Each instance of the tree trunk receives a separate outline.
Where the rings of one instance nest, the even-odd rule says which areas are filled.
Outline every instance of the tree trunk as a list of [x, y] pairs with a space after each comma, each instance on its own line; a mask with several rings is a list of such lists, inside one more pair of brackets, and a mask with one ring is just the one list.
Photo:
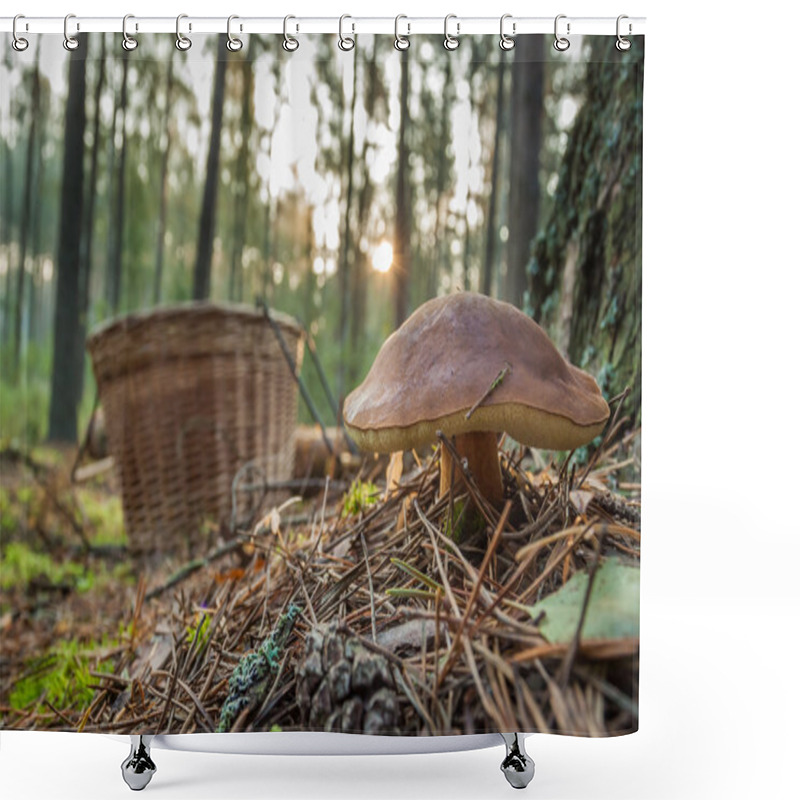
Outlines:
[[272, 273], [272, 251], [273, 247], [272, 234], [272, 227], [273, 223], [272, 214], [272, 198], [267, 187], [267, 195], [264, 212], [264, 226], [261, 259], [262, 268], [261, 283], [261, 292], [266, 298], [268, 303], [272, 306], [274, 291], [274, 283]]
[[94, 113], [92, 147], [90, 162], [88, 187], [86, 194], [83, 237], [83, 252], [79, 275], [79, 323], [75, 348], [76, 367], [80, 375], [78, 390], [78, 404], [82, 398], [84, 384], [83, 375], [84, 353], [89, 307], [93, 252], [94, 217], [97, 189], [101, 128], [101, 102], [105, 81], [106, 41], [105, 34], [99, 34], [101, 50], [97, 65], [98, 72], [94, 95], [93, 109]]
[[[542, 126], [544, 59], [544, 47], [545, 37], [537, 35], [518, 36], [512, 69], [511, 102], [511, 171], [510, 175], [508, 260], [504, 293], [505, 299], [518, 307], [523, 307], [528, 286], [527, 268], [531, 258], [531, 244], [537, 232], [540, 202], [539, 169], [542, 140]], [[535, 311], [540, 308], [541, 300], [534, 290], [531, 300]]]
[[108, 138], [107, 162], [108, 166], [108, 193], [106, 254], [104, 276], [104, 294], [107, 306], [106, 313], [110, 310], [112, 271], [112, 263], [114, 258], [116, 234], [113, 210], [114, 199], [116, 195], [117, 169], [115, 169], [117, 156], [116, 141], [117, 118], [119, 113], [120, 95], [119, 91], [112, 91], [114, 103], [111, 119], [111, 125]]
[[174, 82], [174, 57], [176, 50], [171, 48], [167, 71], [164, 110], [164, 132], [165, 142], [161, 165], [158, 226], [157, 230], [156, 253], [153, 294], [153, 304], [157, 305], [161, 302], [162, 294], [164, 254], [165, 243], [168, 193], [169, 158], [172, 142], [172, 123], [171, 112], [172, 94]]
[[441, 272], [447, 257], [447, 237], [442, 235], [443, 221], [447, 216], [447, 200], [444, 196], [444, 191], [447, 175], [447, 150], [451, 139], [450, 120], [450, 105], [452, 77], [451, 60], [447, 58], [445, 64], [444, 91], [442, 100], [441, 115], [438, 121], [439, 127], [439, 141], [436, 157], [436, 201], [434, 231], [434, 256], [429, 273], [428, 292], [428, 298], [435, 297], [438, 291]]
[[64, 151], [61, 193], [61, 206], [56, 268], [56, 301], [48, 434], [48, 441], [77, 441], [77, 380], [74, 351], [79, 320], [79, 270], [84, 188], [83, 157], [84, 153], [86, 73], [86, 36], [82, 34], [80, 47], [69, 55], [68, 90], [65, 120]]
[[29, 122], [23, 190], [23, 203], [21, 212], [19, 257], [15, 295], [12, 374], [15, 382], [19, 377], [22, 343], [22, 319], [23, 315], [25, 278], [26, 274], [25, 265], [29, 245], [32, 201], [34, 157], [36, 151], [37, 129], [39, 121], [39, 110], [41, 91], [41, 82], [39, 68], [41, 40], [38, 39], [36, 53], [31, 82], [30, 120]]
[[244, 251], [246, 244], [250, 178], [250, 151], [253, 111], [253, 66], [250, 60], [242, 60], [237, 65], [242, 74], [242, 102], [240, 124], [242, 139], [237, 155], [234, 189], [234, 217], [233, 221], [231, 266], [229, 284], [229, 297], [235, 301], [241, 301], [243, 297], [244, 261]]
[[116, 162], [117, 170], [114, 209], [114, 217], [112, 225], [113, 241], [107, 273], [107, 300], [112, 314], [116, 314], [120, 307], [122, 283], [122, 268], [125, 222], [126, 164], [127, 158], [127, 120], [129, 54], [125, 50], [122, 55], [122, 65], [123, 71], [119, 109], [121, 128], [121, 145]]
[[482, 277], [482, 293], [491, 297], [494, 284], [496, 255], [497, 229], [497, 203], [499, 188], [499, 170], [501, 145], [504, 128], [503, 122], [505, 110], [505, 76], [506, 66], [505, 51], [501, 51], [497, 75], [495, 137], [492, 157], [491, 184], [486, 232], [486, 245], [484, 269]]
[[398, 159], [397, 164], [394, 248], [394, 257], [392, 269], [395, 306], [395, 326], [399, 327], [405, 320], [408, 314], [408, 299], [411, 268], [410, 227], [409, 218], [409, 195], [407, 183], [409, 168], [409, 150], [407, 140], [409, 77], [409, 63], [407, 50], [400, 53], [401, 65], [400, 112], [400, 125], [398, 139]]
[[[35, 202], [32, 209], [31, 231], [32, 253], [34, 258], [33, 271], [30, 277], [28, 299], [28, 321], [27, 338], [29, 342], [38, 341], [41, 335], [40, 313], [41, 309], [42, 279], [42, 260], [41, 255], [44, 249], [42, 241], [42, 202]], [[43, 153], [45, 149], [47, 138], [46, 124], [48, 116], [46, 107], [40, 109], [40, 120], [37, 150], [37, 159], [34, 196], [38, 198], [43, 197], [44, 175], [45, 169]]]
[[352, 312], [351, 263], [351, 218], [353, 199], [353, 178], [355, 135], [355, 117], [357, 90], [358, 60], [354, 60], [349, 132], [346, 161], [346, 171], [345, 180], [346, 184], [345, 205], [343, 213], [343, 228], [339, 262], [339, 286], [341, 299], [339, 325], [339, 336], [340, 354], [337, 378], [337, 391], [340, 402], [344, 399], [345, 391], [345, 375], [352, 356], [348, 346], [349, 342], [348, 329], [350, 324]]
[[[358, 244], [354, 249], [352, 284], [352, 300], [350, 330], [350, 349], [351, 357], [347, 377], [348, 386], [354, 386], [360, 377], [359, 373], [362, 361], [366, 315], [367, 265], [367, 256]], [[368, 121], [373, 119], [379, 90], [379, 78], [377, 72], [377, 57], [378, 51], [377, 40], [373, 40], [373, 50], [370, 60], [366, 66], [364, 78], [364, 102], [365, 114]], [[357, 204], [357, 230], [362, 236], [366, 229], [368, 217], [374, 194], [374, 188], [366, 169], [361, 169], [362, 181]], [[367, 161], [370, 144], [365, 132], [358, 163], [365, 165]]]
[[559, 173], [552, 218], [545, 223], [535, 245], [531, 287], [544, 286], [546, 293], [541, 302], [554, 297], [560, 301], [544, 322], [561, 331], [558, 344], [574, 363], [594, 375], [608, 398], [628, 388], [632, 391], [627, 401], [632, 426], [638, 423], [641, 404], [641, 238], [642, 73], [639, 63], [616, 51], [613, 38], [596, 46], [601, 49], [587, 74], [584, 101], [574, 121]]
[[206, 169], [206, 176], [199, 225], [197, 254], [194, 272], [193, 300], [205, 300], [210, 297], [211, 287], [211, 271], [213, 252], [220, 162], [221, 134], [227, 61], [226, 36], [218, 35], [217, 56], [213, 89], [211, 131]]
[[[10, 250], [13, 235], [14, 191], [14, 152], [10, 143], [10, 134], [6, 134], [3, 141], [4, 147], [4, 187], [3, 200], [4, 204], [3, 225], [3, 241]], [[12, 301], [14, 294], [12, 288], [12, 282], [13, 272], [8, 264], [5, 276], [5, 289], [3, 295], [2, 338], [3, 342], [7, 342], [11, 338], [12, 316]], [[6, 130], [10, 130], [11, 124], [13, 98], [9, 98], [9, 117]]]

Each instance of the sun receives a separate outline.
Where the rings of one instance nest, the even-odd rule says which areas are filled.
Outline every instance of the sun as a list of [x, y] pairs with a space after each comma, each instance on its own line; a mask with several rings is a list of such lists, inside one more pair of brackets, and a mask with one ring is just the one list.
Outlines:
[[374, 250], [372, 256], [372, 265], [374, 270], [378, 272], [385, 273], [389, 271], [393, 262], [393, 247], [389, 242], [383, 241]]

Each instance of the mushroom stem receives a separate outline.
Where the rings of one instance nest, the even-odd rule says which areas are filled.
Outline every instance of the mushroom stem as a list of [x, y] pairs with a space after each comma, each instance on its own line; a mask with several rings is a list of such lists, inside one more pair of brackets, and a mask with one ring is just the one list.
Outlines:
[[[497, 435], [492, 432], [471, 432], [454, 436], [453, 439], [455, 448], [462, 460], [466, 460], [469, 471], [482, 495], [494, 506], [499, 508], [502, 504], [503, 496], [503, 486], [497, 446]], [[440, 498], [462, 483], [461, 473], [453, 464], [449, 449], [443, 447], [441, 451], [440, 474]], [[451, 487], [451, 476], [455, 481]]]

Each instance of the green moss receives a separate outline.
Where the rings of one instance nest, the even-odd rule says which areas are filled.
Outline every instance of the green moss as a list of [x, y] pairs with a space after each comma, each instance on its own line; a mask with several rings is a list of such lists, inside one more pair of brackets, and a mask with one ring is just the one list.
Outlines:
[[12, 496], [10, 490], [0, 486], [0, 535], [12, 533], [17, 529], [17, 515], [14, 510], [14, 505]]
[[92, 532], [91, 540], [93, 545], [106, 545], [125, 544], [127, 540], [125, 533], [121, 497], [89, 488], [77, 488], [76, 494]]
[[33, 550], [25, 544], [20, 542], [11, 542], [4, 549], [0, 566], [0, 588], [7, 589], [26, 585], [36, 578], [43, 578], [54, 584], [78, 582], [85, 577], [85, 572], [82, 566], [73, 562], [59, 563], [53, 560], [48, 554]]
[[99, 646], [95, 643], [83, 644], [73, 641], [60, 641], [44, 655], [26, 662], [26, 674], [15, 685], [10, 694], [9, 701], [12, 708], [18, 710], [28, 709], [35, 706], [36, 710], [48, 711], [48, 704], [59, 710], [84, 711], [92, 701], [94, 691], [91, 687], [96, 681], [91, 672], [112, 673], [114, 664], [109, 660], [102, 660], [95, 654]]
[[379, 494], [379, 489], [374, 483], [355, 480], [343, 500], [342, 518], [356, 515], [368, 507], [375, 504], [378, 500]]
[[210, 616], [205, 610], [201, 610], [196, 614], [194, 622], [187, 627], [185, 639], [188, 646], [194, 644], [199, 652], [204, 649], [208, 641], [210, 629]]

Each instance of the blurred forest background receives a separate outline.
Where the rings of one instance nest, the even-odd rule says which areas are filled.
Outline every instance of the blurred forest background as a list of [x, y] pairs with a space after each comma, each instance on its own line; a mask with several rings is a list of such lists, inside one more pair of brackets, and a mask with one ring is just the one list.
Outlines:
[[[548, 37], [522, 36], [507, 54], [498, 48], [496, 36], [465, 37], [456, 51], [444, 51], [439, 37], [414, 37], [409, 52], [397, 53], [391, 37], [358, 36], [355, 52], [341, 53], [333, 36], [304, 37], [296, 54], [283, 52], [280, 37], [249, 36], [241, 53], [228, 53], [225, 36], [196, 37], [189, 53], [178, 52], [170, 36], [141, 36], [138, 49], [127, 54], [111, 34], [91, 34], [68, 54], [57, 37], [34, 37], [26, 54], [0, 43], [0, 436], [23, 447], [45, 440], [76, 441], [86, 425], [95, 394], [84, 344], [87, 331], [113, 315], [193, 299], [253, 303], [262, 296], [270, 307], [295, 315], [314, 338], [322, 363], [340, 401], [363, 377], [385, 337], [426, 298], [462, 289], [478, 291], [513, 302], [538, 320], [572, 362], [594, 374], [608, 398], [630, 386], [633, 423], [638, 423], [641, 361], [641, 168], [643, 43], [626, 54], [615, 51], [613, 37], [576, 38], [567, 53], [556, 53]], [[311, 393], [324, 408], [319, 384], [309, 374]]]

